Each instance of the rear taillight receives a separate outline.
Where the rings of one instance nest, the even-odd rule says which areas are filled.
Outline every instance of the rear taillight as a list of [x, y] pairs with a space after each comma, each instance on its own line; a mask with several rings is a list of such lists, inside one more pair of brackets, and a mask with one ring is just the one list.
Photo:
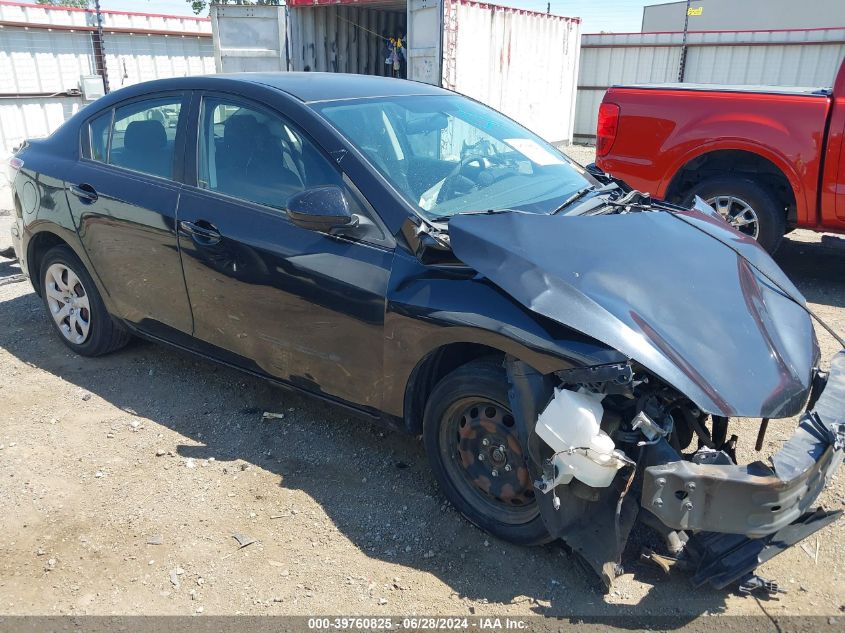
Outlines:
[[16, 156], [11, 156], [8, 161], [8, 176], [10, 182], [14, 182], [15, 177], [18, 171], [22, 169], [24, 165], [24, 161]]
[[598, 156], [604, 156], [608, 154], [617, 136], [620, 110], [618, 104], [602, 102], [599, 108], [596, 135], [596, 152]]

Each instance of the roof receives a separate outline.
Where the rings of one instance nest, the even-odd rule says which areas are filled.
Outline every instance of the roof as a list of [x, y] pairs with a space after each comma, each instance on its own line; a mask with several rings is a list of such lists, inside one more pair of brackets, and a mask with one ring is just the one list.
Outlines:
[[283, 91], [307, 103], [313, 102], [376, 97], [435, 95], [452, 94], [438, 87], [420, 82], [384, 77], [355, 74], [312, 72], [273, 72], [271, 73], [239, 73], [212, 75], [214, 77], [237, 80], [266, 85]]

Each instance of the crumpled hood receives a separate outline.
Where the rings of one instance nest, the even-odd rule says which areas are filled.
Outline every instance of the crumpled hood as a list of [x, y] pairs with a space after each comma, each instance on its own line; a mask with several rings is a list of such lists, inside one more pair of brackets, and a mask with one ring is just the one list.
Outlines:
[[606, 343], [645, 366], [712, 415], [779, 418], [798, 414], [806, 401], [818, 350], [810, 318], [803, 306], [805, 300], [772, 259], [756, 243], [711, 216], [694, 210], [681, 213], [649, 212], [586, 216], [551, 216], [517, 212], [455, 216], [449, 223], [450, 242], [455, 255], [531, 310]]

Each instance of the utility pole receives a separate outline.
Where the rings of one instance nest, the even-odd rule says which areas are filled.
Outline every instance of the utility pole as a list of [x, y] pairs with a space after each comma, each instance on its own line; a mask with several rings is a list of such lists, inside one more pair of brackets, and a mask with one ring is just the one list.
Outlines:
[[92, 41], [94, 52], [94, 57], [95, 67], [97, 71], [103, 78], [104, 90], [107, 94], [110, 90], [105, 56], [103, 22], [100, 4], [100, 0], [94, 0], [96, 19], [96, 30], [92, 35]]
[[686, 4], [684, 20], [684, 27], [679, 67], [678, 80], [679, 83], [684, 82], [686, 58], [687, 58], [687, 51], [688, 47], [687, 44], [690, 8], [691, 0], [686, 0]]
[[550, 2], [547, 2], [547, 14], [550, 14]]

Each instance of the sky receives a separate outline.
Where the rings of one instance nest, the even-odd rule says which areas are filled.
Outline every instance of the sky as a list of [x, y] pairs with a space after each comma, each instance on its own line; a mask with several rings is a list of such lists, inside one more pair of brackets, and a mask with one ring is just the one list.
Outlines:
[[[642, 19], [642, 7], [647, 4], [656, 4], [666, 0], [551, 0], [551, 12], [557, 14], [582, 18], [582, 32], [586, 33], [604, 31], [635, 32], [640, 30]], [[189, 3], [184, 0], [101, 0], [101, 8], [106, 9], [136, 11], [154, 13], [170, 13], [180, 15], [193, 15]], [[546, 10], [547, 0], [491, 0], [496, 3], [542, 11]]]

